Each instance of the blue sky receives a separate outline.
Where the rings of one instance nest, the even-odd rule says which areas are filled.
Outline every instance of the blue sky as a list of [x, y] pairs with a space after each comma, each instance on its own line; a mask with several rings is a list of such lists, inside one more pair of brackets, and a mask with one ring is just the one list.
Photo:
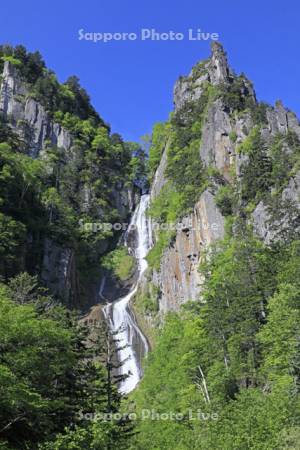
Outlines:
[[254, 82], [259, 99], [273, 103], [280, 98], [285, 105], [300, 115], [299, 83], [300, 79], [300, 49], [299, 19], [300, 7], [299, 0], [250, 0], [216, 0], [212, 1], [194, 0], [106, 0], [86, 0], [81, 2], [74, 0], [53, 0], [49, 2], [33, 0], [15, 0], [11, 2], [2, 2], [0, 14], [0, 43], [24, 44], [30, 50], [40, 50], [48, 66], [56, 72], [60, 81], [64, 81], [69, 75], [76, 74], [90, 95], [94, 105], [104, 119], [111, 124], [113, 131], [119, 132], [126, 140], [138, 140], [140, 136], [151, 131], [154, 122], [165, 120], [172, 108], [172, 92], [174, 83], [178, 76], [188, 73], [194, 63], [209, 56], [209, 42], [181, 41], [128, 41], [104, 43], [96, 43], [78, 40], [78, 30], [97, 32], [129, 32], [138, 33], [143, 28], [153, 28], [161, 32], [173, 31], [186, 33], [189, 28], [218, 33], [228, 54], [230, 63], [236, 72], [244, 72]]

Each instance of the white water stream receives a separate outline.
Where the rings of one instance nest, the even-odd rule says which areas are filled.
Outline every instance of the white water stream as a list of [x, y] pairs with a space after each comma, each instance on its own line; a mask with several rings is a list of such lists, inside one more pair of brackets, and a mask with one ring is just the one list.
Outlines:
[[120, 347], [126, 347], [120, 349], [118, 353], [118, 358], [123, 364], [119, 370], [121, 374], [129, 374], [130, 376], [122, 382], [119, 388], [120, 392], [125, 393], [131, 392], [136, 386], [140, 380], [142, 375], [142, 370], [140, 364], [141, 359], [137, 353], [137, 348], [142, 355], [147, 355], [149, 348], [147, 340], [140, 329], [130, 309], [129, 304], [132, 297], [136, 294], [141, 278], [147, 267], [147, 262], [145, 258], [152, 244], [151, 225], [149, 220], [146, 215], [146, 211], [149, 205], [150, 198], [149, 195], [143, 195], [133, 215], [127, 232], [125, 236], [125, 245], [129, 247], [128, 242], [128, 237], [131, 229], [135, 228], [136, 238], [136, 242], [134, 248], [130, 248], [131, 252], [136, 258], [138, 266], [138, 278], [136, 283], [131, 290], [126, 296], [115, 302], [105, 305], [104, 309], [104, 313], [112, 331], [118, 332], [115, 337], [119, 342]]

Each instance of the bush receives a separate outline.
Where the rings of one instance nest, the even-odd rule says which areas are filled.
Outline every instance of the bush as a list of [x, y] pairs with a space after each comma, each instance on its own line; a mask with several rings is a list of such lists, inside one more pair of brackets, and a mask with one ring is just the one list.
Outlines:
[[149, 295], [144, 295], [146, 296], [143, 296], [141, 300], [140, 299], [143, 309], [148, 313], [155, 313], [159, 311], [159, 304], [157, 300], [157, 298], [154, 298]]
[[162, 231], [159, 235], [158, 239], [155, 244], [155, 245], [149, 252], [147, 256], [147, 260], [150, 268], [154, 269], [159, 270], [160, 266], [160, 262], [162, 257], [165, 250], [171, 242], [175, 235], [175, 231]]
[[237, 141], [237, 137], [238, 137], [236, 132], [235, 131], [231, 131], [233, 132], [230, 132], [229, 136], [230, 140], [234, 143]]
[[164, 123], [158, 123], [154, 126], [151, 137], [151, 144], [149, 150], [149, 160], [148, 164], [149, 172], [149, 177], [151, 181], [155, 174], [155, 172], [160, 162], [162, 154], [166, 146], [167, 141], [169, 136], [170, 126], [169, 122]]
[[171, 180], [164, 185], [159, 194], [151, 203], [148, 213], [155, 220], [160, 223], [170, 223], [175, 222], [177, 218], [182, 210], [183, 206], [183, 195], [175, 190]]
[[247, 86], [245, 77], [243, 75], [234, 78], [231, 84], [226, 83], [219, 87], [219, 94], [222, 99], [225, 106], [227, 108], [231, 111], [236, 111], [240, 112], [252, 107], [254, 106], [254, 101], [250, 94], [249, 90]]
[[234, 199], [234, 192], [232, 186], [226, 185], [228, 186], [221, 186], [218, 191], [215, 197], [215, 200], [216, 204], [221, 211], [222, 215], [225, 216], [231, 215], [233, 213]]
[[12, 64], [13, 65], [18, 66], [22, 63], [21, 62], [19, 59], [15, 58], [12, 56], [3, 56], [2, 59], [4, 62], [8, 62]]
[[102, 266], [108, 270], [112, 271], [112, 272], [119, 280], [124, 281], [128, 280], [133, 276], [135, 268], [135, 260], [133, 256], [129, 255], [127, 247], [122, 247], [115, 250], [107, 254], [103, 259]]
[[266, 103], [262, 102], [255, 104], [250, 108], [251, 110], [251, 116], [253, 121], [255, 125], [260, 125], [267, 124], [267, 110], [268, 106]]

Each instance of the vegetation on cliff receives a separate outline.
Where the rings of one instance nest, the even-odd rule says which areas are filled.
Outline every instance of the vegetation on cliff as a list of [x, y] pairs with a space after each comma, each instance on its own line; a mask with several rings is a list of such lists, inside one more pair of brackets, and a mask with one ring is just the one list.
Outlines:
[[[47, 69], [38, 53], [29, 53], [21, 46], [0, 48], [0, 70], [5, 62], [10, 64], [18, 82], [26, 87], [26, 98], [31, 97], [44, 107], [49, 127], [55, 122], [63, 126], [70, 134], [72, 142], [68, 148], [55, 146], [49, 141], [40, 146], [38, 154], [32, 156], [29, 123], [16, 123], [15, 117], [0, 115], [0, 282], [1, 349], [0, 374], [1, 381], [0, 410], [0, 449], [80, 449], [124, 448], [133, 428], [117, 388], [119, 380], [115, 377], [116, 362], [111, 349], [117, 345], [108, 333], [97, 332], [98, 339], [92, 350], [87, 339], [88, 329], [78, 325], [78, 314], [59, 305], [66, 304], [65, 297], [44, 288], [42, 273], [46, 257], [53, 279], [59, 267], [54, 267], [45, 248], [50, 243], [54, 252], [72, 250], [77, 266], [77, 272], [61, 274], [71, 283], [73, 277], [79, 276], [79, 293], [81, 306], [87, 301], [83, 287], [98, 279], [101, 263], [105, 266], [105, 253], [115, 246], [120, 232], [103, 227], [95, 231], [88, 225], [121, 222], [130, 214], [129, 206], [122, 207], [122, 197], [129, 189], [133, 191], [144, 175], [144, 154], [136, 144], [124, 142], [119, 135], [110, 133], [109, 128], [94, 110], [85, 91], [81, 88], [76, 77], [71, 77], [65, 84], [60, 84], [53, 73]], [[110, 261], [121, 280], [133, 273], [133, 259], [122, 250], [116, 250]], [[94, 417], [98, 414], [122, 413], [122, 418], [98, 422]], [[69, 302], [67, 306], [74, 308], [74, 304]], [[23, 97], [16, 101], [25, 101]]]
[[[169, 313], [155, 343], [155, 347], [145, 364], [145, 376], [133, 396], [137, 405], [137, 432], [132, 444], [132, 449], [187, 449], [254, 450], [299, 449], [300, 429], [299, 404], [300, 400], [299, 381], [299, 262], [299, 199], [283, 201], [282, 194], [299, 170], [299, 137], [292, 131], [270, 135], [266, 139], [267, 105], [257, 102], [247, 89], [242, 75], [213, 89], [213, 100], [220, 99], [232, 122], [246, 116], [251, 123], [250, 130], [243, 128], [244, 140], [237, 143], [237, 133], [233, 131], [229, 136], [240, 159], [239, 174], [230, 166], [226, 179], [215, 166], [200, 168], [189, 156], [189, 136], [195, 142], [199, 157], [200, 143], [190, 131], [198, 129], [197, 139], [201, 139], [201, 114], [194, 117], [188, 102], [180, 115], [183, 119], [179, 135], [184, 145], [182, 154], [187, 157], [181, 161], [181, 152], [171, 143], [175, 133], [173, 116], [169, 123], [169, 140], [166, 148], [168, 159], [165, 175], [168, 180], [152, 203], [150, 213], [155, 220], [163, 222], [176, 221], [189, 210], [181, 200], [189, 189], [196, 197], [191, 197], [190, 207], [198, 199], [202, 189], [208, 187], [214, 195], [215, 201], [227, 221], [225, 239], [210, 246], [203, 257], [199, 270], [204, 281], [198, 301], [187, 303], [176, 313]], [[268, 216], [267, 224], [276, 234], [268, 245], [256, 236], [251, 223], [253, 210], [260, 204], [266, 205]], [[148, 258], [151, 268], [159, 271], [162, 257], [173, 236], [161, 232]], [[192, 175], [195, 166], [198, 175], [199, 191]], [[142, 414], [150, 409], [150, 415]], [[159, 147], [156, 142], [153, 152]]]
[[[42, 103], [52, 118], [70, 132], [74, 141], [71, 152], [48, 145], [36, 160], [29, 156], [26, 145], [9, 121], [0, 121], [0, 297], [0, 340], [1, 350], [0, 373], [0, 449], [78, 450], [82, 449], [193, 450], [265, 450], [298, 449], [300, 437], [299, 393], [300, 379], [300, 258], [299, 211], [293, 201], [283, 202], [282, 193], [299, 169], [300, 142], [295, 132], [265, 136], [267, 106], [257, 103], [246, 78], [231, 75], [228, 81], [215, 86], [206, 81], [199, 97], [194, 101], [188, 101], [171, 116], [168, 122], [154, 127], [150, 149], [147, 174], [145, 167], [145, 151], [114, 134], [93, 109], [85, 92], [74, 77], [61, 85], [45, 66], [39, 54], [30, 54], [22, 47], [0, 47], [0, 68], [8, 61], [28, 86], [31, 96]], [[187, 302], [179, 311], [160, 316], [159, 291], [149, 280], [145, 289], [138, 292], [135, 299], [137, 314], [143, 317], [145, 330], [153, 324], [164, 324], [149, 335], [154, 348], [146, 361], [144, 378], [130, 400], [134, 400], [136, 419], [134, 425], [128, 416], [131, 403], [122, 401], [113, 372], [116, 368], [111, 349], [117, 345], [107, 331], [99, 332], [93, 349], [88, 345], [87, 330], [77, 324], [77, 316], [66, 309], [39, 284], [44, 239], [72, 248], [78, 257], [81, 277], [91, 277], [100, 264], [120, 281], [128, 280], [134, 273], [133, 259], [122, 246], [114, 249], [118, 236], [111, 230], [96, 232], [77, 223], [121, 221], [114, 196], [133, 185], [144, 187], [147, 176], [152, 183], [164, 152], [166, 157], [165, 182], [150, 207], [149, 215], [161, 225], [175, 223], [191, 211], [205, 188], [212, 190], [216, 204], [227, 220], [225, 238], [206, 249], [199, 270], [203, 280], [201, 294], [196, 302]], [[219, 101], [231, 121], [247, 115], [252, 129], [229, 133], [227, 142], [233, 143], [240, 159], [239, 174], [230, 166], [225, 176], [214, 166], [205, 166], [198, 154], [208, 109], [214, 101]], [[267, 207], [269, 223], [280, 237], [267, 244], [256, 236], [250, 220], [254, 209], [262, 203]], [[156, 236], [155, 245], [148, 255], [150, 270], [159, 270], [164, 251], [174, 238], [176, 230], [161, 230]], [[206, 70], [206, 61], [192, 72], [193, 84]], [[93, 417], [97, 414], [118, 413], [113, 420]], [[36, 276], [23, 273], [24, 269]]]
[[[0, 274], [5, 280], [23, 270], [40, 274], [44, 252], [45, 238], [63, 247], [72, 249], [76, 253], [77, 269], [80, 285], [84, 287], [93, 281], [99, 272], [102, 254], [113, 246], [119, 232], [103, 227], [98, 227], [97, 232], [91, 227], [84, 224], [97, 224], [122, 222], [130, 212], [129, 207], [120, 205], [128, 190], [140, 189], [139, 184], [144, 176], [145, 155], [136, 144], [124, 142], [119, 135], [110, 133], [109, 128], [99, 117], [92, 107], [88, 96], [75, 77], [71, 77], [65, 84], [59, 84], [53, 73], [49, 71], [38, 53], [28, 53], [21, 45], [14, 48], [3, 46], [0, 50], [0, 60], [16, 64], [17, 74], [26, 85], [31, 95], [46, 108], [50, 119], [60, 123], [70, 134], [72, 138], [71, 148], [59, 148], [50, 142], [45, 142], [45, 148], [40, 151], [37, 159], [31, 158], [27, 138], [30, 134], [29, 125], [24, 123], [24, 133], [16, 132], [14, 119], [0, 117], [0, 181], [1, 189], [0, 216], [2, 237]], [[17, 65], [13, 59], [20, 61]], [[84, 295], [84, 288], [80, 294]]]
[[[201, 269], [206, 277], [202, 302], [187, 304], [179, 314], [169, 314], [155, 348], [147, 361], [144, 378], [134, 397], [140, 414], [145, 409], [153, 411], [165, 419], [146, 418], [137, 422], [138, 431], [132, 448], [143, 449], [231, 449], [296, 449], [300, 435], [299, 410], [299, 285], [296, 274], [299, 268], [299, 240], [279, 249], [268, 249], [247, 230], [242, 227], [236, 236], [219, 243], [210, 255], [209, 261]], [[170, 418], [170, 413], [178, 414], [178, 419]]]

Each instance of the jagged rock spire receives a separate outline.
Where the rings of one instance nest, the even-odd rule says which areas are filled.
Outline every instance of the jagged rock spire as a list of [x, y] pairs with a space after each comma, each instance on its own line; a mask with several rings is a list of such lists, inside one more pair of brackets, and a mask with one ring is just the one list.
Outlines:
[[223, 48], [222, 44], [218, 42], [212, 42], [211, 47], [212, 55], [211, 53], [210, 61], [208, 67], [209, 76], [211, 84], [217, 84], [229, 81], [230, 77], [232, 73], [227, 60], [227, 55]]
[[[180, 77], [176, 83], [174, 89], [174, 100], [175, 110], [179, 110], [186, 102], [195, 101], [200, 98], [207, 83], [207, 82], [215, 86], [223, 84], [232, 84], [237, 77], [229, 66], [226, 52], [225, 52], [221, 43], [214, 41], [211, 45], [211, 56], [207, 59], [195, 65], [189, 75], [184, 77]], [[255, 103], [256, 101], [256, 96], [251, 82], [243, 75], [243, 82], [240, 87], [242, 95], [250, 95]]]
[[216, 85], [223, 83], [227, 83], [231, 81], [233, 77], [233, 73], [228, 64], [226, 52], [224, 50], [222, 45], [218, 42], [213, 42], [211, 47], [212, 52], [210, 58], [205, 61], [196, 64], [188, 76], [180, 78], [175, 85], [174, 90], [174, 98], [175, 110], [179, 109], [188, 101], [193, 101], [198, 99], [201, 95], [203, 91], [203, 87], [206, 82]]

